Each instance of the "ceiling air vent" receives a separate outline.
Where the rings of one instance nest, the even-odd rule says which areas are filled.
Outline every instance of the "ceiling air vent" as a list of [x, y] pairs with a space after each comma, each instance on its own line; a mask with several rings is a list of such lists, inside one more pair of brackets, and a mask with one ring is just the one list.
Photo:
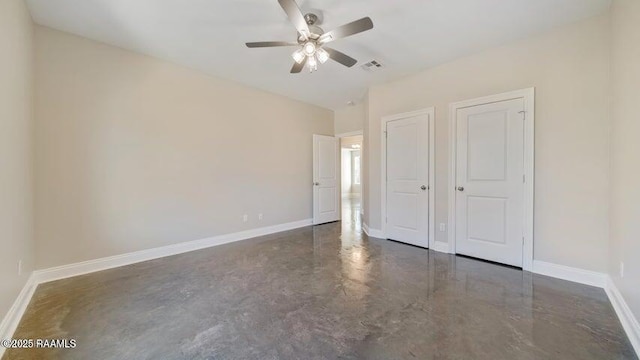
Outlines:
[[376, 60], [372, 60], [372, 61], [366, 63], [361, 66], [361, 68], [367, 71], [375, 71], [379, 70], [384, 67], [383, 66], [380, 62]]

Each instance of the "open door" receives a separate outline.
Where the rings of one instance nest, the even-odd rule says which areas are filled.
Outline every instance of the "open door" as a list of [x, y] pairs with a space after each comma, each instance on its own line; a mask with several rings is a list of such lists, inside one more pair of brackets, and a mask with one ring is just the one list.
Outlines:
[[339, 141], [335, 137], [319, 135], [313, 135], [313, 225], [336, 221], [340, 220], [340, 182], [338, 166], [339, 166]]

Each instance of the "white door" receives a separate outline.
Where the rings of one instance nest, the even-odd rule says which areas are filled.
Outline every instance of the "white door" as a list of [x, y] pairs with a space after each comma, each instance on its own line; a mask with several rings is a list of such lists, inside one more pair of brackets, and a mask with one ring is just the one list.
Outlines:
[[386, 173], [387, 177], [386, 202], [386, 235], [388, 239], [399, 241], [427, 248], [429, 244], [429, 193], [428, 189], [429, 169], [429, 138], [428, 115], [420, 115], [412, 117], [387, 122], [386, 129]]
[[522, 266], [523, 252], [524, 196], [524, 100], [521, 98], [459, 109], [456, 116], [457, 146], [456, 157], [456, 253], [520, 267]]
[[338, 167], [339, 161], [339, 144], [338, 139], [329, 136], [313, 135], [313, 225], [336, 221], [340, 220], [340, 209], [339, 202], [340, 184]]

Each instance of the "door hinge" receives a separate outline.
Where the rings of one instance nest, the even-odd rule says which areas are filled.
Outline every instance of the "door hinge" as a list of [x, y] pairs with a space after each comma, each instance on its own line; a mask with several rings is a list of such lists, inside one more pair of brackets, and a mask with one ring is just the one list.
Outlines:
[[385, 137], [386, 139], [388, 136], [388, 132], [386, 131], [384, 131]]
[[523, 174], [523, 183], [526, 183], [526, 175]]
[[526, 118], [526, 111], [522, 110], [524, 111], [521, 111], [517, 112], [523, 115], [523, 120], [527, 119]]

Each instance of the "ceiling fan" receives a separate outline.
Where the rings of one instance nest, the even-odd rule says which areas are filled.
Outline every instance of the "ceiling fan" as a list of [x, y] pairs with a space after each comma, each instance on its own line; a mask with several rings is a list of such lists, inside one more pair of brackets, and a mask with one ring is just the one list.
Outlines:
[[298, 33], [297, 43], [279, 41], [257, 42], [246, 43], [246, 47], [253, 48], [291, 46], [297, 46], [299, 47], [292, 55], [295, 62], [290, 73], [300, 73], [306, 64], [310, 72], [316, 71], [318, 67], [318, 63], [325, 63], [329, 58], [347, 67], [351, 67], [357, 63], [357, 60], [341, 52], [326, 46], [329, 42], [363, 32], [373, 28], [373, 21], [368, 17], [363, 18], [341, 26], [331, 31], [326, 32], [317, 25], [318, 20], [318, 16], [312, 13], [303, 15], [295, 0], [278, 0], [279, 4], [283, 8], [289, 19], [295, 27]]

